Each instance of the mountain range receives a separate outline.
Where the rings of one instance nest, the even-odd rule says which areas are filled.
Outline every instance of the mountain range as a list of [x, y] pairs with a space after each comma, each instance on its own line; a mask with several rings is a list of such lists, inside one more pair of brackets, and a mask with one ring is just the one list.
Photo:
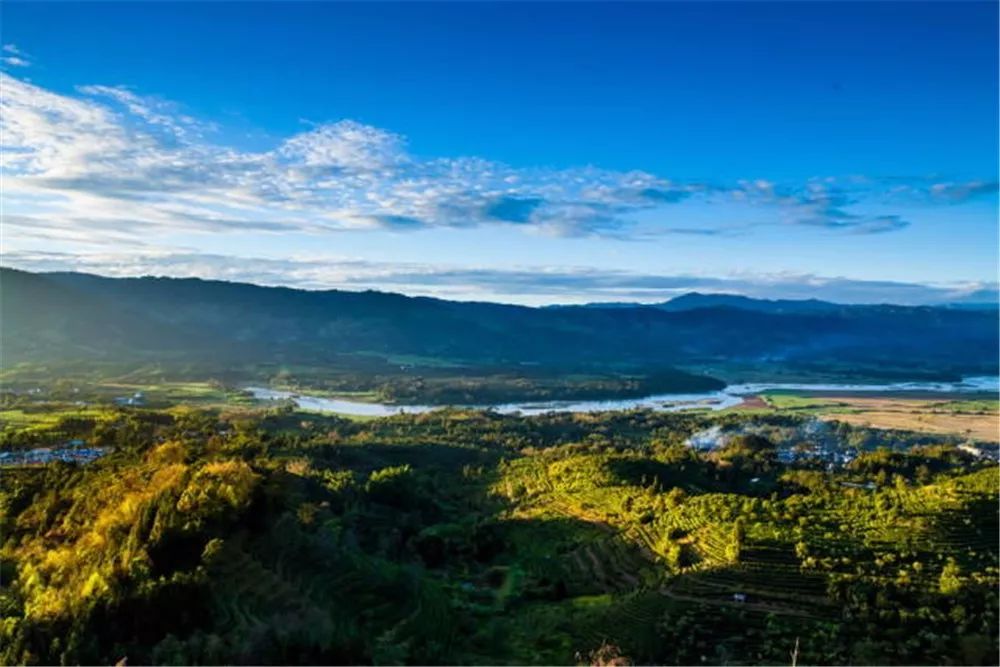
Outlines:
[[[585, 304], [588, 308], [622, 308], [651, 307], [673, 312], [713, 307], [731, 307], [762, 312], [781, 313], [810, 313], [838, 311], [843, 309], [882, 308], [892, 304], [859, 305], [837, 303], [815, 299], [773, 299], [753, 298], [737, 294], [689, 292], [664, 302], [648, 304], [632, 302], [600, 302]], [[996, 291], [990, 290], [978, 290], [959, 300], [944, 301], [925, 307], [956, 309], [997, 310], [999, 304]], [[561, 308], [577, 306], [553, 306]]]
[[78, 273], [32, 273], [3, 267], [0, 271], [0, 330], [4, 367], [21, 362], [106, 360], [134, 362], [181, 360], [188, 363], [251, 364], [257, 362], [332, 365], [359, 356], [386, 359], [435, 360], [470, 367], [546, 367], [564, 369], [629, 369], [759, 367], [891, 376], [926, 375], [996, 374], [998, 362], [998, 309], [881, 305], [843, 305], [819, 301], [763, 300], [734, 295], [689, 294], [658, 305], [620, 304], [538, 308], [478, 302], [460, 302], [382, 292], [314, 291], [187, 278], [110, 278]]

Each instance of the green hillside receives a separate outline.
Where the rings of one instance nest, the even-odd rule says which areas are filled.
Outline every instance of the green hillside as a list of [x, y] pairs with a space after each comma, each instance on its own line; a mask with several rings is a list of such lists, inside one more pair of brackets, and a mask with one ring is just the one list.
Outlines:
[[[22, 449], [45, 440], [44, 427], [109, 452], [92, 463], [4, 467], [0, 506], [3, 527], [0, 656], [4, 664], [111, 664], [127, 656], [130, 664], [581, 664], [786, 664], [797, 641], [800, 664], [994, 664], [997, 658], [998, 472], [995, 464], [975, 459], [944, 440], [841, 426], [829, 434], [823, 450], [800, 447], [809, 422], [797, 417], [699, 416], [641, 412], [521, 417], [455, 410], [358, 422], [280, 410], [216, 413], [178, 407], [167, 410], [107, 410], [76, 421], [57, 420], [16, 441]], [[714, 424], [732, 434], [721, 448], [700, 454], [683, 443]], [[828, 471], [830, 451], [852, 454], [854, 460]]]

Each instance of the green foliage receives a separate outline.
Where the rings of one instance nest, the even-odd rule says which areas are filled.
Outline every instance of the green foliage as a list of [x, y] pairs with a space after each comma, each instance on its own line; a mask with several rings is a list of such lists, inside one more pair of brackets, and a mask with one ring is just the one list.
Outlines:
[[[261, 414], [177, 409], [109, 411], [77, 421], [50, 421], [111, 452], [94, 463], [5, 468], [0, 492], [0, 662], [7, 664], [112, 664], [127, 655], [131, 664], [570, 664], [590, 660], [611, 664], [785, 663], [798, 638], [801, 664], [984, 664], [997, 660], [998, 469], [938, 441], [897, 439], [851, 428], [831, 432], [845, 447], [891, 444], [831, 470], [812, 457], [783, 460], [800, 430], [797, 418], [620, 413], [523, 417], [455, 410], [358, 422], [278, 410]], [[739, 433], [718, 450], [699, 454], [681, 443], [714, 423]]]
[[959, 592], [962, 587], [961, 569], [953, 559], [949, 559], [947, 563], [942, 569], [939, 581], [939, 590], [944, 595], [953, 595]]
[[402, 508], [409, 503], [420, 501], [419, 489], [411, 466], [407, 464], [398, 466], [392, 466], [372, 472], [365, 487], [366, 491], [373, 501]]

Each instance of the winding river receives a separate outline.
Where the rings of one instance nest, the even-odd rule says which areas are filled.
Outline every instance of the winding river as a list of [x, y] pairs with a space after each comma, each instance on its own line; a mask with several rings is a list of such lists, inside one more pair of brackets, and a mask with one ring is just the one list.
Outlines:
[[[604, 400], [520, 402], [494, 405], [464, 406], [479, 408], [490, 408], [501, 413], [518, 413], [530, 415], [552, 412], [594, 412], [646, 408], [658, 411], [677, 411], [701, 408], [719, 410], [740, 405], [746, 397], [767, 391], [782, 390], [825, 392], [867, 392], [878, 393], [895, 392], [972, 393], [998, 393], [1000, 389], [1000, 378], [994, 376], [966, 377], [958, 382], [907, 382], [884, 384], [824, 384], [760, 383], [731, 385], [719, 391], [684, 394], [660, 394], [637, 398]], [[311, 396], [299, 393], [259, 387], [246, 387], [256, 400], [293, 400], [301, 410], [374, 417], [387, 416], [402, 413], [421, 413], [444, 407], [439, 405], [400, 405]]]

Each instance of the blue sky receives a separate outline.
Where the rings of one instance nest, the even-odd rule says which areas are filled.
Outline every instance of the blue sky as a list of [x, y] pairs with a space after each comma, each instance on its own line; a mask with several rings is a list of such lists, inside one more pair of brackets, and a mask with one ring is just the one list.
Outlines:
[[259, 3], [5, 4], [3, 19], [4, 263], [35, 269], [76, 269], [108, 274], [194, 275], [311, 287], [378, 288], [417, 294], [534, 303], [630, 299], [661, 300], [690, 289], [862, 301], [934, 302], [995, 288], [997, 276], [997, 5], [990, 3], [407, 4]]

